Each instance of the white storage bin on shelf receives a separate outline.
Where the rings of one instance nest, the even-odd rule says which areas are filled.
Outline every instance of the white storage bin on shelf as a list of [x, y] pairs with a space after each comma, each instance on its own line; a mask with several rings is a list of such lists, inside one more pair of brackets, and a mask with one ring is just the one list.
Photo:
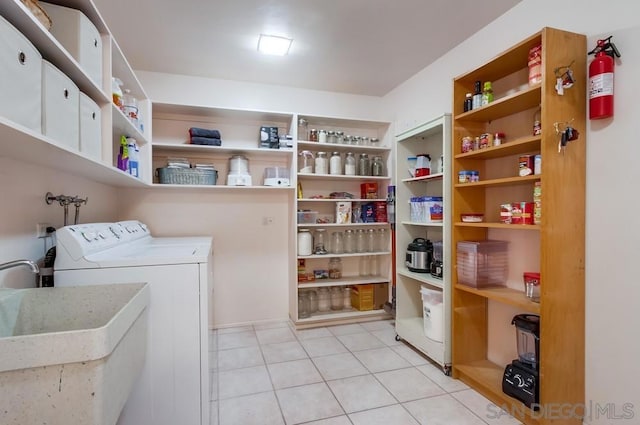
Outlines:
[[98, 87], [102, 87], [102, 42], [100, 34], [94, 24], [81, 11], [67, 7], [41, 2], [40, 4], [50, 17], [52, 22], [51, 32], [54, 36], [76, 60], [91, 79], [95, 82]]
[[1, 16], [0, 17], [0, 73], [0, 81], [2, 81], [2, 92], [0, 98], [0, 115], [16, 123], [40, 133], [42, 129], [42, 121], [41, 117], [42, 109], [42, 57], [38, 51], [27, 38]]
[[84, 93], [80, 92], [80, 151], [87, 156], [96, 160], [100, 160], [102, 155], [101, 138], [101, 111], [98, 105]]
[[444, 338], [444, 314], [443, 293], [442, 291], [430, 289], [426, 285], [421, 285], [420, 293], [422, 297], [423, 305], [424, 331], [426, 337], [437, 342], [443, 342]]
[[55, 140], [62, 145], [79, 150], [79, 89], [66, 75], [46, 60], [42, 60], [42, 86], [43, 90], [42, 103], [42, 126], [43, 134]]

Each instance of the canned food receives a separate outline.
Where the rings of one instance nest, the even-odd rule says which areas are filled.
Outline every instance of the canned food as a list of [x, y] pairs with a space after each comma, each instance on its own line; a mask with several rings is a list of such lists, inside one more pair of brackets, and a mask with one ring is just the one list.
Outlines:
[[473, 150], [474, 143], [472, 137], [463, 137], [462, 140], [462, 145], [461, 149], [463, 154], [464, 153], [469, 152]]

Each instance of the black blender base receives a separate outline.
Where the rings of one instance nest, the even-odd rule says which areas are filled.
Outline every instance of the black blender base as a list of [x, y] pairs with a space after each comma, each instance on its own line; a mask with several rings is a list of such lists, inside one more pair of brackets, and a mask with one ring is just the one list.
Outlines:
[[539, 397], [538, 372], [517, 360], [514, 360], [511, 364], [507, 365], [503, 376], [502, 389], [504, 393], [524, 403], [527, 407], [531, 408], [538, 409]]

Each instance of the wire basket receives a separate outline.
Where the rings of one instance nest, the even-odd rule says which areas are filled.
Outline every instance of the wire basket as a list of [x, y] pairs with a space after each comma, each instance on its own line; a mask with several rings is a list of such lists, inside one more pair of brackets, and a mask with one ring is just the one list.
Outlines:
[[216, 185], [218, 170], [201, 169], [195, 168], [176, 168], [164, 167], [157, 169], [158, 180], [160, 184], [174, 184], [197, 185]]

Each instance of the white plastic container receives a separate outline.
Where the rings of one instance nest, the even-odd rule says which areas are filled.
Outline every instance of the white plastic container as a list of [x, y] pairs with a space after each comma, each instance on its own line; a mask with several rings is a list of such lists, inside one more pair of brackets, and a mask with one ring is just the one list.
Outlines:
[[443, 342], [444, 338], [444, 312], [443, 295], [442, 291], [430, 289], [424, 285], [422, 285], [420, 291], [422, 297], [423, 305], [424, 332], [426, 337], [437, 342]]
[[290, 172], [288, 168], [282, 167], [266, 167], [264, 173], [264, 186], [290, 186]]
[[1, 16], [0, 17], [0, 74], [0, 81], [2, 81], [2, 96], [0, 96], [0, 116], [39, 133], [42, 132], [42, 120], [41, 116], [42, 110], [42, 57], [38, 51], [27, 38]]
[[101, 110], [95, 102], [85, 94], [80, 91], [80, 151], [86, 156], [96, 160], [101, 160]]
[[81, 11], [66, 7], [43, 2], [39, 2], [41, 6], [52, 19], [52, 26], [50, 31], [53, 35], [65, 48], [69, 53], [80, 65], [87, 74], [95, 83], [98, 87], [102, 87], [102, 43], [101, 36], [94, 24]]
[[57, 143], [79, 151], [80, 113], [79, 89], [64, 73], [47, 61], [42, 60], [42, 86], [43, 90], [42, 103], [42, 134], [54, 139]]
[[313, 237], [309, 229], [300, 229], [297, 236], [298, 242], [298, 256], [307, 256], [312, 255], [313, 247]]

